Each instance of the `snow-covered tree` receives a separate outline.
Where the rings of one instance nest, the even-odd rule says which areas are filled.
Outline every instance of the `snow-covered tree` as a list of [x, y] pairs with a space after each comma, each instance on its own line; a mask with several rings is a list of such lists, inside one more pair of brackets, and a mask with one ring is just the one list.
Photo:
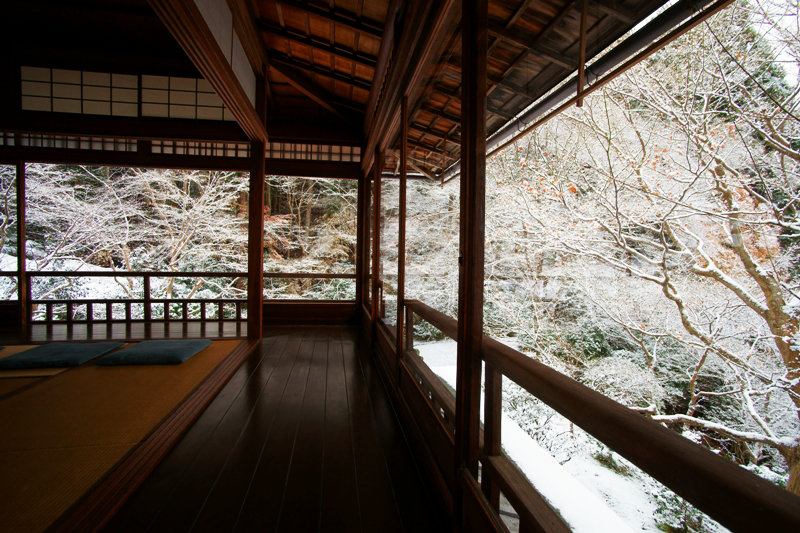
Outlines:
[[[743, 463], [759, 464], [770, 459], [770, 449], [780, 453], [789, 469], [788, 489], [800, 494], [800, 361], [796, 291], [800, 151], [799, 87], [788, 82], [780, 63], [782, 57], [800, 58], [796, 3], [771, 6], [741, 2], [636, 68], [623, 79], [497, 157], [490, 165], [497, 196], [511, 200], [497, 210], [506, 223], [493, 226], [487, 261], [509, 262], [506, 272], [524, 266], [525, 279], [551, 277], [570, 281], [613, 330], [623, 332], [632, 344], [627, 353], [643, 355], [637, 372], [609, 349], [603, 331], [592, 337], [592, 319], [579, 335], [559, 337], [555, 352], [612, 355], [613, 365], [587, 365], [582, 378], [644, 412], [663, 423], [700, 429], [708, 443]], [[650, 376], [660, 381], [649, 398], [631, 395], [630, 386], [615, 390], [606, 377], [613, 367], [639, 385]], [[776, 19], [780, 9], [792, 9], [793, 27]], [[510, 245], [524, 258], [503, 260]]]
[[[128, 272], [146, 270], [173, 271], [241, 271], [246, 268], [247, 220], [237, 203], [240, 194], [247, 191], [247, 175], [230, 172], [169, 171], [163, 170], [29, 164], [27, 168], [27, 198], [28, 254], [32, 268], [42, 270], [88, 270], [99, 267]], [[34, 297], [44, 297], [73, 286], [74, 280], [68, 277], [59, 283], [34, 286]], [[135, 296], [140, 289], [133, 278], [117, 278], [118, 285], [128, 297]], [[189, 296], [208, 284], [218, 285], [219, 280], [195, 278], [188, 289]], [[227, 286], [216, 286], [215, 293], [222, 295], [242, 294], [235, 280]], [[173, 295], [175, 279], [171, 278], [154, 289], [154, 294]]]

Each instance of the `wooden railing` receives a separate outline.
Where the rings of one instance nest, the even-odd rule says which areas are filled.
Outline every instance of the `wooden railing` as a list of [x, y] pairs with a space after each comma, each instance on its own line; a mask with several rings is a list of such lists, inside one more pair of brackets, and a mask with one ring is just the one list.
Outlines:
[[[501, 491], [520, 516], [520, 532], [563, 532], [571, 530], [556, 510], [550, 506], [516, 466], [502, 451], [500, 435], [502, 376], [507, 377], [723, 525], [736, 531], [800, 531], [800, 498], [724, 459], [670, 430], [537, 361], [485, 335], [482, 344], [482, 357], [486, 364], [486, 378], [480, 485], [498, 517], [497, 490]], [[413, 327], [415, 314], [455, 340], [457, 333], [456, 320], [418, 301], [406, 300], [406, 350], [399, 363], [402, 373], [407, 372], [418, 385], [417, 390], [428, 402], [428, 408], [443, 421], [454, 418], [455, 402], [451, 394], [413, 350]], [[455, 474], [450, 466], [453, 450], [438, 451], [432, 446], [432, 452], [449, 482], [454, 482]], [[440, 432], [447, 432], [440, 439], [452, 440], [453, 427], [442, 423]], [[429, 431], [435, 431], [430, 423], [420, 422]], [[437, 441], [436, 435], [425, 435], [432, 443]], [[423, 413], [419, 406], [414, 412]]]
[[[162, 321], [200, 321], [213, 320], [242, 322], [247, 303], [245, 298], [152, 298], [151, 282], [153, 278], [173, 279], [178, 278], [236, 278], [247, 279], [247, 273], [239, 272], [157, 272], [153, 271], [133, 272], [107, 271], [30, 271], [25, 273], [28, 280], [28, 319], [31, 324], [41, 323], [46, 324], [60, 323]], [[137, 278], [142, 280], [142, 298], [47, 298], [33, 299], [32, 294], [33, 278], [56, 278], [121, 278], [126, 279]], [[82, 307], [85, 311], [82, 318], [75, 315]], [[104, 309], [101, 317], [96, 316], [96, 309]], [[44, 307], [43, 319], [41, 311]]]
[[[245, 320], [243, 313], [247, 307], [247, 298], [152, 298], [151, 283], [153, 278], [171, 279], [178, 278], [238, 278], [247, 281], [247, 272], [158, 272], [154, 271], [132, 272], [108, 271], [29, 271], [24, 274], [27, 279], [28, 322], [34, 324], [105, 322], [204, 321], [211, 320], [241, 322]], [[114, 299], [92, 298], [32, 298], [32, 279], [45, 277], [78, 278], [104, 277], [109, 278], [142, 279], [142, 298], [122, 298]], [[356, 274], [296, 273], [264, 273], [263, 278], [292, 279], [354, 279]], [[104, 310], [99, 317], [95, 316], [97, 308]], [[82, 316], [76, 316], [77, 310], [83, 310]], [[17, 276], [17, 272], [4, 274]]]

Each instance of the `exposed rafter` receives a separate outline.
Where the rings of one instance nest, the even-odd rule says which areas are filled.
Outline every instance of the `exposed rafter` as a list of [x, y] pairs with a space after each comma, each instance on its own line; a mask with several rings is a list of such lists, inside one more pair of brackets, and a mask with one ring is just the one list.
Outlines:
[[429, 179], [433, 181], [437, 181], [436, 176], [432, 173], [424, 169], [413, 161], [410, 161], [409, 164], [412, 168], [423, 175]]
[[[615, 0], [601, 2], [599, 1], [595, 3], [596, 7], [600, 11], [628, 24], [634, 24], [637, 19], [636, 14], [623, 6], [621, 6], [619, 2]], [[596, 8], [592, 5], [592, 9]]]
[[[564, 19], [575, 7], [577, 0], [572, 0], [565, 5], [548, 24], [543, 27], [530, 41], [530, 46], [535, 46], [563, 21]], [[499, 77], [501, 79], [505, 79], [507, 75], [515, 69], [528, 55], [531, 51], [530, 47], [525, 47], [521, 53], [507, 66]], [[496, 84], [488, 89], [488, 94], [492, 93], [494, 89], [501, 86]], [[493, 46], [502, 40], [502, 38], [496, 38], [492, 44]], [[512, 26], [512, 20], [506, 23], [506, 30]]]
[[[525, 50], [546, 60], [561, 66], [567, 69], [573, 69], [577, 68], [577, 60], [569, 57], [559, 51], [541, 44], [540, 42], [545, 34], [546, 29], [548, 33], [555, 25], [553, 24], [549, 25], [541, 32], [533, 37], [521, 31], [508, 28], [495, 24], [490, 24], [489, 31], [489, 35], [496, 39], [501, 39]], [[574, 7], [572, 2], [568, 8], [561, 12], [565, 15]]]
[[330, 43], [325, 43], [318, 40], [307, 35], [300, 35], [286, 29], [283, 29], [262, 21], [259, 24], [259, 29], [265, 33], [279, 38], [286, 39], [311, 48], [322, 51], [340, 58], [357, 63], [369, 68], [375, 68], [376, 64], [376, 58], [371, 57], [348, 50]]
[[428, 151], [429, 153], [433, 153], [437, 150], [436, 146], [432, 146], [410, 138], [408, 140], [409, 145], [420, 149]]
[[344, 112], [330, 102], [333, 100], [332, 95], [315, 84], [306, 76], [285, 61], [271, 59], [269, 63], [270, 68], [285, 78], [296, 89], [316, 103], [342, 119], [346, 118]]
[[442, 109], [435, 108], [429, 104], [423, 104], [419, 109], [419, 111], [427, 112], [456, 124], [460, 124], [460, 116], [450, 113]]
[[410, 130], [416, 131], [426, 136], [431, 136], [440, 140], [445, 140], [452, 143], [458, 144], [460, 141], [460, 137], [450, 137], [449, 132], [445, 133], [439, 132], [430, 128], [416, 124], [410, 126]]
[[415, 108], [425, 89], [424, 85], [429, 75], [429, 69], [433, 66], [448, 43], [452, 42], [452, 36], [459, 23], [460, 15], [457, 2], [453, 0], [444, 0], [440, 2], [423, 2], [411, 4], [405, 15], [405, 33], [393, 55], [392, 62], [398, 64], [398, 68], [391, 69], [388, 78], [384, 80], [386, 96], [382, 98], [375, 110], [369, 117], [366, 145], [366, 149], [362, 161], [362, 170], [366, 172], [374, 161], [373, 153], [391, 143], [400, 126], [399, 113], [399, 103], [402, 96], [407, 96], [410, 108]]
[[277, 52], [272, 51], [269, 55], [269, 60], [271, 68], [276, 63], [292, 68], [298, 69], [329, 78], [346, 84], [351, 86], [369, 91], [371, 84], [361, 80], [352, 78], [340, 72], [329, 69], [317, 64], [298, 60]]
[[367, 110], [365, 114], [365, 129], [369, 131], [372, 118], [377, 105], [381, 96], [384, 85], [384, 79], [387, 75], [390, 55], [394, 47], [395, 31], [395, 21], [400, 9], [401, 0], [392, 0], [389, 5], [380, 47], [378, 54], [376, 66], [373, 78], [373, 82], [367, 102]]
[[380, 39], [383, 33], [383, 29], [380, 24], [357, 17], [349, 13], [335, 9], [327, 9], [306, 3], [293, 0], [278, 0], [276, 3], [299, 10], [318, 17], [329, 20], [337, 25], [349, 28], [354, 31], [368, 34], [376, 38]]

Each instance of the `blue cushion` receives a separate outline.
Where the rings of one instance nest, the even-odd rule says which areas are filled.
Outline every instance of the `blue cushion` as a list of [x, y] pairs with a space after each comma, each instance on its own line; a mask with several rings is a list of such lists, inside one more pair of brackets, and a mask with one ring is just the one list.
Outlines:
[[149, 365], [180, 364], [193, 356], [210, 345], [212, 341], [205, 339], [193, 339], [191, 340], [153, 340], [140, 342], [130, 347], [113, 353], [99, 360], [96, 364], [105, 366], [122, 365]]
[[119, 342], [99, 342], [97, 343], [52, 343], [43, 345], [0, 359], [0, 369], [58, 368], [78, 366], [123, 345]]

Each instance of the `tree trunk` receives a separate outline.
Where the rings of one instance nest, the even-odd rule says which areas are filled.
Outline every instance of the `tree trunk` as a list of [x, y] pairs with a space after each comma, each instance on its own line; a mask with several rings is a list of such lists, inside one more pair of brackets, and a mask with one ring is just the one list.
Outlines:
[[795, 447], [782, 450], [782, 454], [788, 463], [789, 469], [789, 479], [786, 488], [789, 492], [800, 496], [800, 447]]

